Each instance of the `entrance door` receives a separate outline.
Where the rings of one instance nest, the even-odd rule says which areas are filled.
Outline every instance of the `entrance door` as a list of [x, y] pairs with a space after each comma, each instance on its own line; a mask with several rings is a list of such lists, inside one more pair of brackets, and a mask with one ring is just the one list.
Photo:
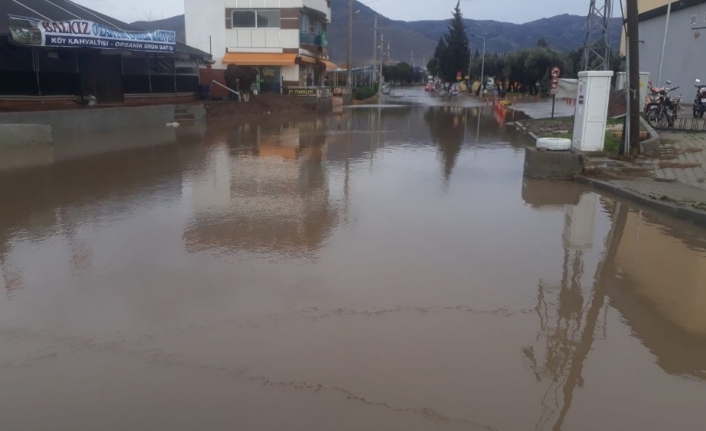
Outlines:
[[79, 51], [79, 69], [81, 77], [81, 86], [83, 95], [94, 95], [97, 99], [99, 103], [115, 103], [123, 101], [121, 55], [103, 55], [100, 50], [88, 49]]

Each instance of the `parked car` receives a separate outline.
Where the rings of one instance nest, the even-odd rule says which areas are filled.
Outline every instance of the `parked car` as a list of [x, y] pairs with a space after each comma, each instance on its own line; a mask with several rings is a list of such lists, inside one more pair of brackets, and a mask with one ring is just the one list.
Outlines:
[[434, 83], [430, 82], [428, 82], [425, 87], [425, 91], [430, 92], [431, 92], [435, 91], [435, 87]]

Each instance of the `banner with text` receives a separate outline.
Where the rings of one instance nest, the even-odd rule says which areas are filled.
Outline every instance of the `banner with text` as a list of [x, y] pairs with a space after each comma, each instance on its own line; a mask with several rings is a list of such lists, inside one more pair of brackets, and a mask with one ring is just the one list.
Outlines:
[[123, 49], [137, 51], [159, 52], [174, 53], [176, 44], [176, 33], [172, 31], [157, 30], [151, 31], [127, 31], [85, 20], [56, 21], [46, 21], [10, 16], [10, 29], [12, 40], [18, 44], [28, 46], [63, 47], [77, 48], [86, 47], [104, 49]]

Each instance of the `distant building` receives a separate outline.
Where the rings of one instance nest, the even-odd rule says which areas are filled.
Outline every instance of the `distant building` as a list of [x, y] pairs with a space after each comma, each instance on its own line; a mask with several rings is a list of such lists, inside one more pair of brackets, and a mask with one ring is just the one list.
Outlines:
[[667, 79], [673, 81], [672, 86], [679, 86], [684, 94], [687, 104], [693, 95], [695, 78], [706, 82], [706, 29], [706, 0], [679, 0], [673, 2], [671, 12], [667, 37], [667, 43], [662, 68], [661, 83], [656, 82], [659, 71], [666, 21], [667, 5], [639, 14], [640, 53], [640, 71], [649, 72], [656, 85], [664, 86]]
[[257, 67], [259, 71], [262, 91], [278, 92], [284, 87], [315, 85], [323, 85], [326, 70], [336, 67], [326, 59], [327, 38], [326, 31], [331, 19], [330, 0], [185, 0], [186, 43], [213, 54], [214, 63], [210, 72], [203, 72], [202, 80], [216, 79], [222, 82], [224, 69], [231, 64]]
[[[640, 13], [645, 13], [663, 6], [666, 6], [670, 0], [638, 0], [638, 9]], [[621, 47], [621, 55], [626, 55], [626, 36], [624, 31], [622, 32]], [[671, 0], [675, 3], [677, 3], [681, 0]]]
[[199, 85], [199, 67], [211, 59], [207, 53], [176, 42], [176, 35], [168, 30], [145, 31], [67, 0], [2, 0], [0, 4], [0, 106], [34, 103], [72, 103], [76, 95], [93, 95], [99, 103], [126, 103], [139, 100], [141, 104], [147, 99], [164, 101], [167, 94], [174, 100], [180, 95], [193, 99]]

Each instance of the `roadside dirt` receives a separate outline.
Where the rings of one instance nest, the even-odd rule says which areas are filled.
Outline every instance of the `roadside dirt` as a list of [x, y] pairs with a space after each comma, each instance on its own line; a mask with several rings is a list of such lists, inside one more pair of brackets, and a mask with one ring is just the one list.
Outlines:
[[249, 102], [221, 101], [215, 101], [205, 102], [204, 105], [209, 118], [229, 117], [233, 116], [238, 117], [254, 115], [277, 115], [285, 113], [293, 113], [314, 112], [316, 108], [315, 102], [312, 99], [292, 97], [275, 94], [263, 94], [258, 96], [252, 96]]

